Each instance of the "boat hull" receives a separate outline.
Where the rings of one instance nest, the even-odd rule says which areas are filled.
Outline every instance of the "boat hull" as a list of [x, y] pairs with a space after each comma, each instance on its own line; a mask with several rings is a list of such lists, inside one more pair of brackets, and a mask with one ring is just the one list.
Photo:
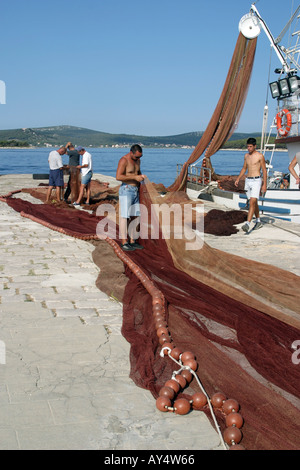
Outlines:
[[[288, 189], [284, 190], [274, 189], [268, 189], [264, 197], [260, 197], [258, 201], [259, 209], [261, 214], [296, 223], [300, 223], [300, 191], [297, 189]], [[205, 186], [195, 185], [188, 183], [187, 190], [189, 197], [210, 201], [230, 209], [237, 210], [247, 209], [248, 211], [246, 194], [224, 190], [217, 188], [205, 188]]]

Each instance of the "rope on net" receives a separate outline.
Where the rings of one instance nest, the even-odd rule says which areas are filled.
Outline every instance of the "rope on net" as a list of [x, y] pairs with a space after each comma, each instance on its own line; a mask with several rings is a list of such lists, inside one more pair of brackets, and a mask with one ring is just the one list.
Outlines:
[[[244, 450], [243, 446], [239, 444], [242, 439], [242, 433], [240, 429], [243, 425], [243, 419], [240, 413], [238, 413], [240, 407], [237, 401], [233, 399], [228, 399], [223, 393], [217, 392], [210, 399], [204, 389], [196, 372], [198, 365], [194, 354], [188, 350], [184, 352], [175, 346], [167, 326], [166, 317], [166, 302], [163, 294], [141, 268], [125, 254], [116, 241], [108, 237], [104, 240], [112, 247], [116, 254], [138, 278], [152, 298], [152, 308], [153, 318], [156, 329], [157, 336], [162, 347], [160, 353], [161, 357], [168, 356], [181, 367], [180, 369], [174, 372], [171, 379], [166, 382], [159, 392], [159, 396], [156, 401], [156, 406], [160, 411], [165, 412], [170, 411], [180, 415], [184, 415], [190, 412], [192, 408], [196, 410], [202, 410], [208, 406], [217, 431], [220, 437], [224, 449], [228, 450], [225, 441], [232, 450]], [[202, 392], [193, 393], [191, 401], [184, 398], [176, 399], [176, 395], [185, 388], [192, 379], [193, 375], [195, 378]], [[226, 428], [224, 432], [224, 438], [222, 435], [213, 408], [221, 410], [226, 417]]]
[[16, 191], [12, 191], [5, 195], [1, 195], [0, 197], [0, 201], [5, 202], [7, 202], [6, 199], [11, 197], [15, 194], [22, 192], [22, 190], [14, 190]]

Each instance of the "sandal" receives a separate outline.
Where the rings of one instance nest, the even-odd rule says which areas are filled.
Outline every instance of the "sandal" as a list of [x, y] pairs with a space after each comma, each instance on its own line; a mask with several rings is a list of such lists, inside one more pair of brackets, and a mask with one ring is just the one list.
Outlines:
[[136, 241], [132, 243], [129, 243], [131, 247], [133, 247], [135, 249], [144, 249], [144, 247], [137, 242]]

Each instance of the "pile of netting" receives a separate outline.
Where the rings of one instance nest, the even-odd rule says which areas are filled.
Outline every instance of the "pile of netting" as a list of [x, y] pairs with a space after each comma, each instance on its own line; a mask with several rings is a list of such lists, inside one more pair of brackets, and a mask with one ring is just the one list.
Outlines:
[[[241, 258], [210, 247], [200, 233], [209, 233], [218, 236], [229, 236], [237, 231], [236, 226], [247, 218], [244, 211], [205, 211], [201, 202], [190, 201], [185, 191], [188, 165], [197, 160], [206, 148], [207, 158], [218, 150], [234, 129], [244, 102], [255, 52], [256, 40], [248, 41], [240, 34], [221, 98], [206, 131], [174, 184], [167, 189], [146, 180], [140, 187], [140, 200], [143, 207], [140, 223], [141, 242], [145, 249], [126, 254], [122, 252], [118, 238], [118, 188], [111, 189], [94, 180], [92, 186], [92, 205], [88, 206], [93, 213], [71, 207], [64, 203], [44, 204], [47, 188], [40, 187], [26, 191], [41, 201], [36, 205], [10, 194], [0, 198], [21, 214], [54, 230], [86, 240], [95, 246], [93, 257], [101, 272], [96, 282], [101, 290], [123, 302], [123, 320], [122, 333], [130, 344], [131, 379], [139, 386], [149, 390], [156, 400], [157, 408], [164, 412], [188, 413], [193, 408], [203, 411], [215, 424], [215, 418], [228, 446], [238, 449], [240, 441], [246, 449], [300, 449], [300, 366], [292, 360], [294, 352], [293, 346], [300, 338], [300, 284], [298, 276], [275, 267]], [[174, 209], [169, 219], [156, 209], [163, 206]], [[99, 239], [99, 223], [105, 230]], [[113, 209], [99, 212], [105, 206]]]

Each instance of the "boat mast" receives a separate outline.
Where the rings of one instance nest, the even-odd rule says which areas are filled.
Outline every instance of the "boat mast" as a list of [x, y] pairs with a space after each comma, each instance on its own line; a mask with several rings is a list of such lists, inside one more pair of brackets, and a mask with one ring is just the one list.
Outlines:
[[254, 4], [252, 4], [250, 9], [251, 10], [249, 11], [254, 13], [258, 19], [261, 27], [264, 31], [268, 38], [278, 57], [278, 58], [282, 65], [285, 73], [287, 74], [291, 72], [292, 71], [285, 58], [281, 50], [278, 46], [278, 40], [275, 41], [275, 40], [264, 20], [263, 20]]
[[[281, 70], [276, 68], [275, 72], [286, 75], [285, 77], [270, 83], [272, 97], [277, 99], [278, 103], [278, 112], [276, 118], [277, 136], [274, 143], [283, 143], [287, 146], [290, 162], [296, 154], [300, 151], [300, 134], [299, 130], [300, 118], [300, 79], [297, 74], [300, 70], [299, 58], [300, 50], [299, 46], [300, 30], [296, 31], [291, 35], [296, 37], [296, 45], [287, 48], [278, 45], [282, 38], [296, 17], [299, 19], [298, 13], [300, 9], [299, 4], [294, 13], [278, 37], [274, 39], [267, 25], [260, 15], [254, 4], [251, 4], [250, 15], [252, 15], [253, 22], [257, 23], [261, 29], [263, 29], [271, 44], [282, 66]], [[298, 189], [294, 178], [290, 174], [290, 189]], [[266, 148], [267, 144], [263, 147]]]

